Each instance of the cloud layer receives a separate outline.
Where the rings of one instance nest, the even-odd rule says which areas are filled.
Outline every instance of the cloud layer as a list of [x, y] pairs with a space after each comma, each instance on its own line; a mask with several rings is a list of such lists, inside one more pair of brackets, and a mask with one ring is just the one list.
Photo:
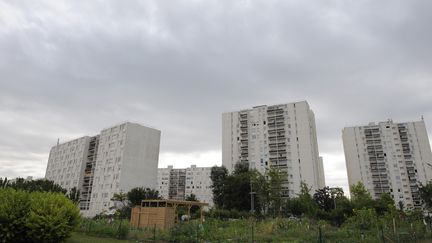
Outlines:
[[221, 113], [262, 104], [273, 104], [307, 100], [316, 114], [320, 152], [324, 155], [327, 183], [346, 187], [347, 183], [340, 130], [345, 126], [360, 125], [392, 118], [396, 121], [418, 120], [423, 114], [429, 128], [432, 128], [432, 34], [430, 30], [432, 1], [271, 1], [107, 1], [0, 1], [0, 135], [0, 177], [43, 176], [50, 147], [59, 139], [63, 141], [87, 134], [95, 134], [103, 128], [127, 120], [149, 125], [162, 130], [161, 167], [170, 164], [180, 167], [194, 163], [205, 166], [220, 163], [221, 137]]

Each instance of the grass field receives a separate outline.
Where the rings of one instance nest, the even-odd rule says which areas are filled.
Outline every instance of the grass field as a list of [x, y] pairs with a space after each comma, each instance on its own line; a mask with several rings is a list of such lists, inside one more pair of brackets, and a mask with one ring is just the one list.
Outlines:
[[65, 242], [68, 243], [129, 243], [134, 242], [136, 241], [121, 240], [109, 238], [98, 237], [88, 236], [83, 234], [77, 233], [73, 233], [71, 238], [70, 238]]

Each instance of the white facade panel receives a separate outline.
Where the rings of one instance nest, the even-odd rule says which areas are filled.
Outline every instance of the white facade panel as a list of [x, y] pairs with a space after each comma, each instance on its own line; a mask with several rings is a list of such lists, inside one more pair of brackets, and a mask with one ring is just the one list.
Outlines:
[[424, 184], [432, 179], [432, 165], [427, 165], [431, 161], [432, 155], [424, 121], [401, 123], [394, 123], [390, 120], [379, 124], [371, 123], [366, 126], [350, 127], [344, 128], [343, 133], [344, 150], [346, 161], [349, 183], [351, 185], [362, 182], [374, 198], [378, 198], [384, 193], [388, 193], [394, 198], [396, 205], [401, 201], [406, 208], [417, 208], [421, 207], [421, 203], [418, 193], [418, 183]]
[[276, 167], [287, 172], [287, 182], [284, 186], [285, 196], [295, 197], [299, 193], [301, 181], [306, 182], [314, 190], [320, 189], [325, 185], [324, 172], [322, 162], [319, 157], [317, 138], [314, 114], [306, 101], [270, 106], [263, 105], [255, 107], [251, 109], [225, 113], [222, 116], [222, 163], [231, 173], [236, 163], [241, 162], [248, 162], [250, 169], [255, 169], [264, 174], [269, 167]]
[[109, 208], [115, 204], [110, 200], [115, 193], [130, 191], [133, 187], [146, 187], [156, 189], [158, 159], [159, 153], [160, 135], [160, 131], [132, 123], [125, 123], [103, 130], [100, 134], [100, 138], [97, 156], [92, 193], [92, 198], [88, 215], [92, 216], [105, 211], [109, 211]]
[[67, 189], [74, 187], [81, 189], [81, 199], [80, 208], [84, 216], [91, 217], [103, 212], [109, 212], [114, 203], [111, 199], [115, 193], [130, 191], [133, 187], [148, 187], [156, 190], [157, 173], [160, 139], [160, 131], [155, 129], [142, 126], [134, 123], [127, 122], [102, 130], [98, 136], [80, 138], [51, 148], [50, 156], [47, 167], [46, 178], [52, 180]]
[[54, 183], [58, 184], [69, 191], [74, 187], [79, 190], [82, 184], [82, 178], [84, 170], [85, 161], [89, 144], [90, 137], [85, 136], [65, 143], [63, 143], [55, 146], [51, 149], [48, 161], [45, 177], [46, 179], [54, 181]]
[[[211, 167], [197, 167], [194, 165], [185, 169], [174, 169], [172, 165], [167, 168], [158, 168], [158, 180], [157, 189], [162, 197], [166, 199], [173, 199], [184, 200], [193, 193], [199, 201], [202, 202], [209, 203], [209, 207], [213, 207], [213, 203], [212, 182], [210, 177], [211, 173]], [[181, 178], [177, 175], [184, 174]]]

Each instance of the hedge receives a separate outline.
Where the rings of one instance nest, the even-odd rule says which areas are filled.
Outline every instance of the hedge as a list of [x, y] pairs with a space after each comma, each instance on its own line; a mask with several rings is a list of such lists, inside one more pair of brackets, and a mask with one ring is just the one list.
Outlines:
[[80, 213], [78, 207], [61, 193], [43, 192], [30, 192], [12, 189], [0, 189], [0, 242], [4, 243], [11, 242], [30, 242], [44, 242], [48, 243], [53, 242], [61, 242], [68, 238], [79, 224], [80, 220]]

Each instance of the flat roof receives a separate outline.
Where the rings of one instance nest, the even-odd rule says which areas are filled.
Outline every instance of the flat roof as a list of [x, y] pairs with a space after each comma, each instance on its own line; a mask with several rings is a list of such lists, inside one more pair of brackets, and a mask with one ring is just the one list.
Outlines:
[[175, 204], [190, 205], [203, 206], [207, 206], [210, 204], [201, 202], [193, 201], [189, 201], [177, 200], [173, 200], [159, 199], [161, 200], [155, 199], [151, 199], [149, 200], [142, 200], [142, 203], [147, 202], [159, 203], [162, 202]]

